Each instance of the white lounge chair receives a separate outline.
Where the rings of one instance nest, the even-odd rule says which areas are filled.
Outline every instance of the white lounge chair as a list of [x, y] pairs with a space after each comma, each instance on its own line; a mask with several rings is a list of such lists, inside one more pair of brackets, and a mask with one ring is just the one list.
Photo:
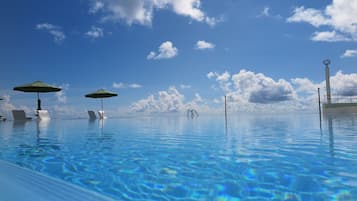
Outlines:
[[38, 116], [39, 119], [42, 120], [49, 120], [50, 118], [49, 114], [47, 110], [37, 110]]
[[105, 115], [104, 111], [100, 110], [101, 111], [98, 111], [99, 118], [102, 119], [106, 119], [107, 117]]
[[26, 117], [26, 115], [24, 110], [12, 110], [12, 114], [14, 119], [14, 121], [23, 121], [30, 120], [33, 118], [29, 117]]
[[94, 120], [98, 118], [97, 117], [94, 111], [88, 111], [89, 118], [90, 120]]

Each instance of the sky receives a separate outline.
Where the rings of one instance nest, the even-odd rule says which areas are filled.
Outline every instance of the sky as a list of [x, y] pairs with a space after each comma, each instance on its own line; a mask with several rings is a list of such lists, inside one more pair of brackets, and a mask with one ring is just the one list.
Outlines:
[[325, 92], [323, 59], [330, 59], [331, 81], [333, 97], [343, 99], [348, 95], [355, 99], [357, 92], [357, 0], [295, 0], [287, 1], [265, 0], [86, 0], [40, 1], [14, 0], [3, 2], [0, 8], [0, 24], [1, 28], [0, 47], [0, 95], [4, 100], [0, 101], [0, 114], [9, 115], [12, 109], [23, 109], [30, 113], [36, 109], [36, 95], [11, 90], [15, 86], [39, 80], [61, 87], [62, 91], [57, 93], [41, 94], [43, 108], [48, 109], [53, 116], [85, 116], [87, 110], [98, 110], [100, 105], [99, 100], [87, 99], [84, 95], [101, 88], [118, 93], [118, 97], [104, 100], [105, 111], [115, 117], [127, 114], [182, 113], [191, 108], [203, 113], [221, 113], [223, 106], [223, 96], [227, 96], [229, 111], [262, 112], [283, 111], [317, 111], [317, 88], [321, 87], [323, 99]]

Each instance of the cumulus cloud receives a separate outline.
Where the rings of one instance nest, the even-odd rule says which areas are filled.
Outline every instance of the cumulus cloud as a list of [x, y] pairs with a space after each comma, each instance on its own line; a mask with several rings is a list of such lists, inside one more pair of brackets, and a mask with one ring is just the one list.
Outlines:
[[235, 90], [241, 94], [251, 103], [262, 103], [262, 104], [278, 102], [285, 101], [293, 99], [294, 94], [293, 89], [290, 83], [285, 80], [281, 79], [277, 81], [260, 73], [257, 74], [253, 72], [245, 70], [241, 70], [239, 73], [232, 76], [232, 82], [233, 80]]
[[96, 39], [104, 36], [104, 32], [103, 29], [98, 27], [92, 26], [90, 30], [84, 34], [86, 35], [86, 36], [92, 39]]
[[10, 111], [16, 109], [16, 108], [10, 101], [10, 97], [11, 99], [10, 95], [5, 95], [0, 98], [4, 98], [2, 99], [4, 100], [0, 101], [0, 107], [2, 112]]
[[200, 40], [196, 42], [195, 49], [202, 50], [210, 49], [214, 49], [215, 47], [215, 45], [214, 44], [203, 40]]
[[92, 1], [91, 4], [89, 11], [89, 12], [93, 14], [98, 12], [99, 11], [104, 8], [104, 3], [100, 1]]
[[318, 35], [317, 33], [322, 33], [329, 36], [326, 41], [330, 42], [333, 41], [341, 41], [342, 37], [344, 42], [346, 39], [351, 40], [357, 40], [357, 0], [333, 0], [331, 4], [328, 5], [322, 10], [311, 8], [306, 8], [303, 6], [297, 8], [293, 11], [293, 15], [287, 18], [287, 22], [292, 23], [301, 22], [308, 23], [317, 28], [325, 27], [329, 27], [332, 31], [316, 32], [314, 36]]
[[163, 9], [172, 11], [178, 15], [185, 16], [193, 20], [206, 23], [211, 26], [213, 26], [220, 20], [215, 18], [207, 16], [201, 8], [201, 0], [135, 0], [91, 0], [90, 8], [89, 12], [94, 14], [99, 12], [103, 14], [102, 20], [107, 21], [112, 21], [116, 22], [121, 21], [125, 21], [128, 25], [134, 24], [147, 25], [151, 25], [154, 15], [154, 11], [163, 10]]
[[330, 79], [331, 85], [332, 94], [333, 93], [339, 96], [357, 96], [357, 75], [356, 73], [350, 74], [345, 74], [341, 71], [338, 71], [334, 77], [333, 75]]
[[166, 91], [159, 91], [156, 99], [154, 95], [149, 96], [145, 99], [140, 100], [134, 103], [130, 106], [131, 110], [137, 112], [178, 112], [183, 110], [184, 106], [184, 95], [182, 95], [175, 87], [171, 87]]
[[168, 90], [164, 91], [159, 91], [155, 96], [154, 94], [150, 95], [146, 98], [135, 102], [131, 104], [130, 108], [133, 112], [156, 113], [175, 113], [186, 112], [187, 109], [195, 109], [200, 111], [204, 110], [207, 111], [208, 107], [205, 103], [203, 98], [197, 92], [194, 97], [191, 101], [185, 102], [185, 96], [178, 91], [176, 87], [172, 86]]
[[130, 84], [126, 84], [121, 82], [118, 83], [114, 82], [112, 86], [114, 88], [121, 89], [130, 88], [135, 89], [142, 88], [142, 85], [135, 83]]
[[63, 41], [66, 37], [60, 26], [58, 26], [51, 24], [47, 23], [43, 23], [41, 24], [37, 24], [36, 27], [37, 30], [42, 30], [47, 32], [52, 35], [55, 42], [59, 44], [59, 43], [63, 42]]
[[10, 95], [6, 95], [2, 96], [3, 99], [4, 100], [0, 101], [0, 107], [1, 115], [4, 115], [8, 117], [11, 117], [10, 112], [12, 110], [19, 109], [24, 110], [27, 114], [31, 114], [34, 110], [29, 108], [29, 107], [23, 105], [21, 106], [16, 106], [12, 103]]
[[[210, 79], [215, 78], [215, 79], [219, 84], [220, 88], [226, 92], [228, 92], [230, 91], [230, 87], [232, 84], [232, 83], [228, 81], [230, 80], [231, 76], [229, 72], [225, 71], [224, 73], [220, 74], [216, 72], [209, 72], [207, 75], [208, 78]], [[215, 88], [215, 86], [212, 87]]]
[[55, 95], [57, 99], [58, 102], [63, 104], [67, 103], [67, 99], [66, 92], [69, 88], [69, 84], [64, 84], [59, 87], [62, 89], [62, 90], [58, 92], [55, 93]]
[[208, 74], [206, 75], [208, 79], [210, 79], [214, 77], [215, 77], [215, 73], [213, 72], [208, 72], [210, 73], [206, 73]]
[[171, 41], [165, 41], [167, 42], [163, 42], [160, 46], [158, 52], [151, 51], [147, 57], [148, 60], [155, 59], [153, 60], [165, 59], [169, 59], [174, 57], [177, 56], [178, 52], [178, 50], [173, 44]]
[[344, 35], [340, 34], [335, 31], [325, 31], [321, 32], [315, 32], [311, 38], [311, 40], [315, 41], [330, 42], [350, 41], [351, 39]]
[[316, 93], [317, 88], [321, 88], [323, 87], [323, 83], [319, 84], [314, 83], [314, 82], [307, 78], [293, 78], [295, 79], [291, 79], [291, 83], [293, 84], [294, 88], [297, 93], [313, 94], [317, 94]]
[[345, 52], [344, 52], [342, 56], [341, 54], [341, 58], [344, 58], [357, 57], [357, 49], [353, 49], [349, 50], [345, 50]]
[[[256, 111], [266, 112], [277, 111], [298, 111], [305, 110], [314, 111], [317, 106], [317, 88], [321, 89], [322, 97], [325, 97], [325, 81], [316, 83], [307, 78], [295, 78], [288, 80], [281, 79], [275, 80], [272, 78], [261, 73], [257, 73], [243, 69], [239, 72], [231, 75], [229, 79], [216, 79], [219, 77], [229, 77], [227, 76], [222, 76], [224, 73], [211, 72], [206, 75], [211, 80], [213, 80], [219, 84], [222, 91], [227, 97], [228, 104], [231, 110], [247, 111], [251, 112]], [[331, 82], [332, 97], [334, 102], [346, 102], [350, 101], [350, 97], [357, 97], [357, 74], [345, 74], [339, 70], [337, 73], [330, 78]], [[215, 97], [212, 103], [222, 103], [222, 97]], [[226, 85], [230, 86], [227, 88], [223, 87]]]

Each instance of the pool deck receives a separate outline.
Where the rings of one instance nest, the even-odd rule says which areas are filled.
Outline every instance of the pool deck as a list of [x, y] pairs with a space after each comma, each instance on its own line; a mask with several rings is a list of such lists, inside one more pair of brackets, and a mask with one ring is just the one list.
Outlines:
[[114, 201], [113, 199], [106, 197], [95, 192], [90, 191], [82, 188], [60, 180], [46, 176], [40, 173], [35, 172], [1, 160], [0, 161], [0, 200], [9, 201], [81, 201]]

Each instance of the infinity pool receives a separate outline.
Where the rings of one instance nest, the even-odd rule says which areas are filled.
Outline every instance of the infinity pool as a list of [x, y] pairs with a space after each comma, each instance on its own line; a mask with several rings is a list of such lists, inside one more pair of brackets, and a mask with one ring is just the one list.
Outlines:
[[226, 128], [223, 117], [200, 117], [196, 119], [189, 119], [182, 117], [168, 117], [108, 119], [104, 121], [72, 120], [53, 120], [46, 122], [29, 121], [20, 123], [8, 121], [0, 123], [0, 159], [54, 177], [119, 200], [144, 201], [178, 200], [182, 201], [207, 200], [218, 201], [259, 200], [310, 201], [357, 200], [357, 115], [338, 117], [334, 116], [324, 118], [321, 130], [318, 115], [302, 115], [249, 115], [230, 117]]

